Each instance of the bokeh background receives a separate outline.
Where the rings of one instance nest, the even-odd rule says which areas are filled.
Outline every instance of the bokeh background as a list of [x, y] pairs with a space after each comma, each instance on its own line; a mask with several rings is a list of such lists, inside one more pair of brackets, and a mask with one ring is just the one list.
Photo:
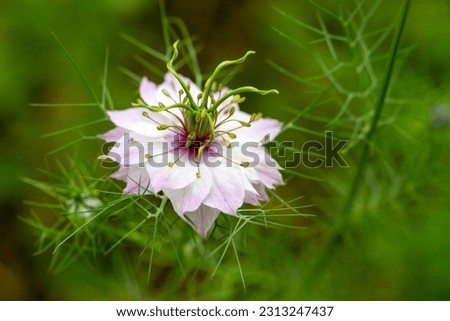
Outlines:
[[[413, 0], [401, 45], [402, 49], [383, 123], [378, 132], [375, 145], [377, 152], [372, 155], [347, 230], [327, 254], [327, 242], [340, 221], [340, 209], [354, 173], [362, 139], [354, 135], [355, 145], [346, 155], [350, 168], [302, 169], [298, 171], [322, 179], [318, 181], [292, 175], [287, 185], [279, 189], [279, 195], [288, 200], [304, 194], [301, 204], [315, 204], [306, 211], [316, 216], [310, 219], [291, 220], [288, 224], [305, 226], [305, 230], [252, 228], [246, 233], [255, 235], [241, 245], [240, 262], [248, 288], [244, 291], [235, 258], [230, 252], [212, 279], [211, 268], [191, 268], [183, 275], [174, 259], [155, 255], [155, 276], [147, 283], [135, 256], [126, 256], [119, 250], [107, 256], [77, 260], [66, 269], [57, 273], [48, 272], [51, 251], [35, 256], [39, 234], [20, 219], [30, 215], [29, 201], [40, 201], [44, 196], [37, 189], [23, 182], [23, 177], [46, 181], [49, 177], [38, 169], [47, 168], [49, 159], [76, 159], [65, 151], [47, 154], [77, 137], [77, 132], [47, 137], [41, 135], [98, 119], [102, 112], [92, 108], [47, 108], [30, 106], [31, 103], [92, 102], [89, 93], [52, 35], [54, 31], [74, 58], [96, 91], [100, 91], [106, 47], [110, 51], [108, 86], [117, 108], [127, 107], [137, 96], [136, 82], [124, 73], [124, 69], [159, 80], [140, 64], [135, 58], [147, 56], [119, 35], [127, 34], [158, 50], [164, 50], [158, 1], [71, 0], [2, 0], [0, 8], [0, 300], [98, 300], [159, 299], [328, 300], [450, 300], [450, 175], [448, 93], [450, 74], [450, 6], [447, 0]], [[315, 94], [311, 87], [275, 67], [280, 65], [297, 77], [310, 77], [321, 72], [316, 53], [327, 50], [323, 42], [314, 47], [311, 31], [288, 19], [280, 10], [315, 26], [319, 26], [318, 9], [308, 1], [288, 0], [197, 1], [167, 0], [166, 5], [168, 15], [182, 18], [199, 47], [198, 60], [203, 71], [210, 72], [221, 60], [238, 57], [250, 49], [257, 51], [232, 81], [231, 85], [251, 84], [261, 88], [277, 88], [281, 95], [274, 97], [250, 97], [243, 107], [288, 122], [293, 118], [292, 110], [300, 112], [314, 100]], [[317, 113], [299, 121], [299, 126], [321, 133], [327, 128], [316, 117], [333, 118], [339, 111], [340, 100], [338, 95], [315, 109]], [[382, 28], [397, 24], [402, 1], [383, 1], [371, 18], [370, 29]], [[393, 33], [388, 32], [374, 59], [374, 71], [381, 80]], [[87, 163], [94, 164], [100, 151], [100, 141], [82, 141], [78, 149]], [[363, 126], [371, 110], [365, 110], [354, 122], [338, 124], [334, 127], [344, 138], [361, 118]], [[440, 113], [442, 129], [431, 125], [430, 112], [435, 105], [444, 106]], [[282, 137], [300, 142], [311, 138], [308, 132], [286, 131]], [[339, 34], [343, 31], [333, 18], [324, 14], [324, 20], [330, 32]], [[341, 1], [346, 14], [363, 1]], [[347, 72], [339, 81], [350, 86], [356, 80]], [[92, 133], [100, 133], [110, 128], [106, 123], [92, 129]], [[367, 10], [380, 1], [364, 1]], [[351, 106], [357, 115], [359, 106], [357, 101]], [[317, 1], [328, 7], [330, 1]], [[41, 208], [39, 215], [46, 215]]]

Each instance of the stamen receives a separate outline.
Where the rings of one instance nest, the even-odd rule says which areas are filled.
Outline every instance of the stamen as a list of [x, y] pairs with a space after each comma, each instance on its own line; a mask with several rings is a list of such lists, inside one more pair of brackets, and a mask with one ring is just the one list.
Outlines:
[[149, 115], [146, 111], [143, 111], [142, 114], [143, 117], [147, 118], [155, 123], [159, 125], [162, 125], [157, 121], [155, 120], [151, 117]]
[[237, 135], [231, 132], [227, 132], [226, 134], [232, 139], [236, 139], [237, 137]]
[[210, 94], [210, 97], [212, 105], [213, 105], [217, 102], [216, 101], [214, 97], [213, 94]]
[[222, 139], [224, 143], [224, 145], [228, 148], [232, 147], [231, 146], [231, 144], [228, 140], [223, 137], [222, 138]]
[[197, 96], [197, 104], [200, 105], [200, 100], [202, 99], [203, 95], [203, 93], [199, 93]]
[[[169, 91], [165, 89], [162, 89], [162, 93], [169, 98], [173, 99]], [[174, 86], [173, 88], [175, 89]], [[173, 86], [173, 83], [172, 84]]]
[[[164, 95], [165, 96], [169, 98], [176, 104], [179, 102], [175, 100], [167, 89], [163, 89], [162, 92]], [[175, 92], [175, 84], [174, 86], [172, 82], [172, 87]]]
[[161, 124], [157, 126], [157, 129], [160, 130], [166, 130], [170, 128], [174, 128], [178, 129], [182, 131], [185, 129], [178, 125], [171, 125]]
[[132, 103], [132, 106], [137, 107], [145, 107], [148, 105], [140, 98], [139, 98], [135, 101], [137, 102]]
[[197, 171], [196, 175], [197, 179], [200, 179], [201, 178], [201, 174], [200, 170], [199, 163], [197, 163]]
[[263, 113], [253, 113], [250, 118], [250, 122], [253, 122], [259, 120], [263, 117], [262, 114]]
[[238, 103], [236, 102], [240, 99], [240, 95], [237, 95], [233, 96], [233, 97], [231, 101], [233, 103]]
[[248, 162], [241, 162], [241, 164], [240, 165], [245, 168], [249, 167], [250, 163]]
[[217, 81], [213, 81], [211, 88], [211, 89], [214, 93], [217, 89], [218, 84]]
[[146, 155], [150, 155], [150, 157], [150, 158], [154, 158], [158, 156], [164, 155], [169, 153], [175, 151], [176, 148], [170, 150], [163, 152], [162, 152], [158, 154], [151, 155], [150, 154], [146, 154]]
[[241, 104], [239, 103], [243, 103], [246, 99], [246, 97], [239, 97], [241, 98], [237, 100], [236, 103]]
[[182, 153], [174, 162], [169, 162], [168, 165], [169, 168], [173, 168], [173, 167], [180, 159], [183, 155]]
[[240, 163], [235, 161], [232, 159], [226, 157], [218, 153], [214, 153], [216, 156], [224, 158], [224, 159], [229, 161], [233, 163], [234, 164], [241, 166], [245, 168], [249, 167], [250, 163], [248, 162], [240, 162]]

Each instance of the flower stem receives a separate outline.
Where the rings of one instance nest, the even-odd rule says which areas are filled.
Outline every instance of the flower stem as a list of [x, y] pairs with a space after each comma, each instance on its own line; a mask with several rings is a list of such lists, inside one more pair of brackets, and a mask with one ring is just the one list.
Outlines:
[[323, 270], [329, 261], [337, 247], [342, 243], [344, 234], [349, 226], [349, 222], [348, 218], [352, 212], [355, 199], [360, 188], [361, 182], [367, 162], [370, 146], [377, 129], [378, 122], [381, 116], [395, 64], [401, 38], [410, 6], [411, 0], [405, 0], [402, 16], [394, 37], [389, 56], [386, 70], [377, 103], [375, 113], [373, 117], [370, 129], [365, 139], [363, 149], [359, 158], [357, 171], [354, 177], [348, 194], [339, 216], [340, 221], [338, 223], [330, 234], [323, 249], [316, 260], [311, 269], [305, 277], [303, 286], [306, 286], [316, 278], [314, 277]]

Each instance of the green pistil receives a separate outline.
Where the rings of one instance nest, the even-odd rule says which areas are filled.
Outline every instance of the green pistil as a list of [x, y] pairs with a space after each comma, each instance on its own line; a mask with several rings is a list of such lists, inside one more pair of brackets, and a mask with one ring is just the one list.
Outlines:
[[199, 161], [205, 148], [207, 147], [214, 142], [215, 136], [215, 132], [214, 123], [209, 113], [206, 113], [206, 117], [209, 128], [210, 129], [208, 142], [200, 147], [198, 153], [196, 157], [196, 161]]
[[244, 56], [238, 59], [225, 61], [219, 64], [216, 68], [213, 73], [207, 81], [206, 80], [204, 94], [205, 99], [200, 107], [207, 108], [208, 98], [210, 94], [211, 88], [215, 80], [215, 78], [221, 70], [228, 66], [239, 64], [243, 63], [249, 55], [256, 53], [253, 51], [248, 51]]
[[173, 63], [178, 56], [178, 50], [177, 45], [178, 47], [179, 40], [177, 40], [173, 45], [174, 52], [173, 53], [172, 57], [167, 64], [168, 69], [178, 81], [182, 87], [188, 99], [190, 104], [193, 109], [198, 109], [198, 107], [195, 103], [191, 94], [189, 90], [190, 88], [185, 84], [183, 80], [178, 74], [173, 67]]
[[272, 89], [273, 90], [261, 90], [251, 86], [246, 86], [231, 90], [227, 92], [227, 93], [217, 100], [215, 104], [207, 110], [215, 111], [226, 99], [227, 99], [238, 94], [246, 92], [257, 93], [262, 95], [266, 95], [272, 93], [278, 94], [280, 93], [276, 90]]

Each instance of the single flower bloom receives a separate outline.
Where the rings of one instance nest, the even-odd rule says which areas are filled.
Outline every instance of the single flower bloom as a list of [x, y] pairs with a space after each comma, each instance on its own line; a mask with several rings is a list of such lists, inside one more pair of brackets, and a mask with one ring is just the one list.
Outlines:
[[[239, 109], [239, 103], [245, 100], [236, 93], [244, 90], [231, 90], [227, 88], [218, 88], [208, 79], [203, 92], [190, 80], [173, 71], [166, 73], [163, 84], [157, 85], [144, 77], [141, 81], [139, 107], [107, 112], [110, 119], [117, 127], [101, 136], [106, 142], [116, 142], [106, 157], [120, 163], [120, 168], [112, 177], [127, 182], [124, 192], [132, 194], [158, 193], [162, 191], [171, 202], [176, 213], [183, 219], [190, 222], [198, 233], [204, 237], [220, 213], [236, 216], [239, 208], [245, 203], [256, 205], [269, 199], [265, 188], [272, 189], [282, 183], [281, 168], [265, 149], [264, 144], [274, 138], [280, 131], [282, 125], [279, 121], [245, 113]], [[252, 89], [247, 91], [255, 92], [252, 87], [242, 87]], [[264, 94], [270, 91], [257, 91]]]

